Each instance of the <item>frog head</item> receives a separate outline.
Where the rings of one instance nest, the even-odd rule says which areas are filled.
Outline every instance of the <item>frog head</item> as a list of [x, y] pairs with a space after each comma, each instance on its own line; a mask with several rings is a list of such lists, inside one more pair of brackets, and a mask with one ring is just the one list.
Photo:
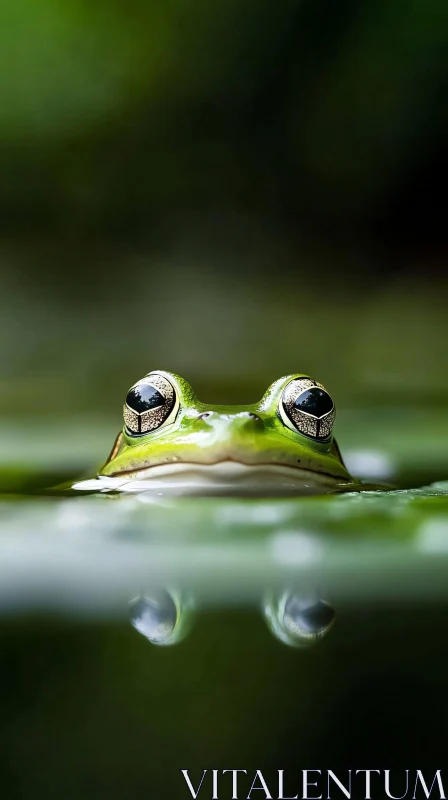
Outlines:
[[283, 377], [273, 383], [258, 403], [243, 406], [211, 405], [200, 401], [187, 381], [173, 373], [157, 370], [151, 372], [132, 386], [126, 396], [123, 410], [124, 426], [117, 438], [107, 461], [99, 472], [101, 476], [143, 481], [160, 493], [212, 495], [303, 495], [351, 490], [359, 485], [345, 467], [333, 435], [335, 412], [333, 400], [322, 385], [306, 375], [299, 373]]

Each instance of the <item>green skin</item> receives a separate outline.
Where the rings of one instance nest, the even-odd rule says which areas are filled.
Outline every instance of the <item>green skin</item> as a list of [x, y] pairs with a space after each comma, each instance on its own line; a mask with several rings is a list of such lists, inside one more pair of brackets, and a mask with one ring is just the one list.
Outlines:
[[[245, 406], [209, 405], [198, 400], [191, 387], [184, 379], [172, 373], [156, 371], [168, 379], [175, 388], [180, 403], [176, 416], [151, 433], [137, 437], [129, 436], [125, 429], [119, 434], [107, 462], [100, 470], [99, 475], [151, 482], [154, 477], [163, 488], [169, 488], [174, 478], [177, 484], [194, 473], [194, 485], [183, 486], [182, 494], [260, 494], [267, 495], [310, 494], [358, 490], [363, 487], [346, 469], [335, 441], [318, 442], [288, 427], [278, 412], [279, 403], [283, 390], [292, 379], [306, 376], [299, 373], [283, 377], [272, 384], [259, 403]], [[201, 485], [209, 487], [202, 492]]]

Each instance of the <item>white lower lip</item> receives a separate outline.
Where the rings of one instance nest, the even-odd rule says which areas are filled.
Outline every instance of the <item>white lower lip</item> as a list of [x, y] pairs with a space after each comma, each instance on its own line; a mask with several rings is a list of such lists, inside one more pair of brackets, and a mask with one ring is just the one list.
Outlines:
[[190, 496], [270, 496], [309, 495], [332, 492], [347, 487], [347, 483], [327, 475], [301, 469], [279, 465], [261, 465], [251, 466], [229, 461], [211, 465], [189, 463], [167, 464], [154, 466], [121, 476], [99, 476], [95, 481], [85, 481], [75, 484], [72, 488], [90, 490], [132, 492], [148, 492], [159, 495]]

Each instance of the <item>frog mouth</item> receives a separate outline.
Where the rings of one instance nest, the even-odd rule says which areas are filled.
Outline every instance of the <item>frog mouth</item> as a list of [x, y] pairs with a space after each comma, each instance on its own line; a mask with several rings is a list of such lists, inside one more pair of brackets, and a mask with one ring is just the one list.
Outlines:
[[159, 495], [218, 496], [268, 496], [309, 495], [345, 491], [355, 488], [351, 481], [325, 473], [288, 465], [274, 464], [249, 464], [228, 460], [208, 464], [188, 462], [159, 464], [119, 473], [112, 476], [99, 476], [98, 480], [106, 488], [105, 483], [110, 481], [110, 489], [129, 492], [151, 492]]

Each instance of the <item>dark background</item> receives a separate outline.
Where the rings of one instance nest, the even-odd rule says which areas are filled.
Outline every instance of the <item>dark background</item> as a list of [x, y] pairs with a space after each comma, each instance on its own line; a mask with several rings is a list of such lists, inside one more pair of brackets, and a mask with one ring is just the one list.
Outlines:
[[[4, 459], [52, 462], [70, 449], [78, 461], [104, 457], [121, 422], [121, 402], [129, 386], [152, 368], [173, 370], [187, 377], [204, 401], [254, 401], [279, 375], [304, 370], [326, 384], [342, 409], [411, 409], [443, 419], [448, 408], [446, 234], [446, 118], [448, 7], [442, 0], [330, 0], [100, 1], [15, 0], [0, 7], [0, 427]], [[0, 676], [0, 784], [6, 800], [189, 797], [178, 769], [237, 768], [272, 770], [333, 769], [343, 777], [348, 768], [445, 768], [447, 735], [446, 608], [386, 608], [343, 609], [329, 638], [311, 652], [289, 650], [274, 640], [254, 613], [205, 614], [189, 638], [177, 648], [155, 649], [127, 625], [33, 618], [2, 620]], [[436, 461], [425, 443], [413, 456]], [[418, 429], [410, 428], [401, 438], [417, 442]], [[442, 445], [437, 422], [432, 447]], [[105, 431], [98, 448], [95, 430]]]
[[[405, 769], [410, 769], [409, 797], [413, 796], [416, 769], [421, 769], [430, 786], [436, 770], [441, 768], [446, 790], [447, 695], [446, 690], [446, 608], [340, 608], [336, 627], [314, 651], [296, 651], [275, 641], [255, 613], [204, 614], [187, 640], [175, 648], [155, 648], [128, 626], [95, 625], [83, 626], [35, 620], [2, 626], [2, 662], [0, 746], [0, 774], [3, 796], [10, 798], [118, 798], [191, 798], [179, 769], [188, 768], [196, 786], [204, 769], [248, 769], [249, 779], [241, 775], [239, 798], [246, 798], [256, 769], [262, 769], [273, 796], [277, 799], [277, 769], [285, 769], [285, 796], [301, 795], [301, 769], [333, 769], [344, 784], [350, 769], [392, 769], [392, 795], [405, 794]], [[372, 798], [384, 798], [384, 777], [372, 776]], [[231, 798], [229, 774], [221, 780], [219, 798]], [[211, 784], [205, 781], [198, 798], [212, 799]], [[366, 797], [360, 783], [352, 798]], [[331, 797], [342, 800], [344, 795], [334, 786]], [[255, 789], [251, 797], [266, 796]]]
[[448, 8], [441, 0], [312, 2], [231, 0], [209, 4], [199, 0], [104, 2], [19, 0], [3, 4], [0, 21], [0, 213], [2, 282], [0, 355], [2, 366], [0, 411], [6, 415], [119, 414], [126, 388], [154, 367], [183, 373], [209, 401], [254, 401], [278, 375], [299, 370], [313, 373], [334, 392], [339, 405], [447, 403], [448, 379], [444, 366], [447, 329], [445, 261], [446, 116]]

